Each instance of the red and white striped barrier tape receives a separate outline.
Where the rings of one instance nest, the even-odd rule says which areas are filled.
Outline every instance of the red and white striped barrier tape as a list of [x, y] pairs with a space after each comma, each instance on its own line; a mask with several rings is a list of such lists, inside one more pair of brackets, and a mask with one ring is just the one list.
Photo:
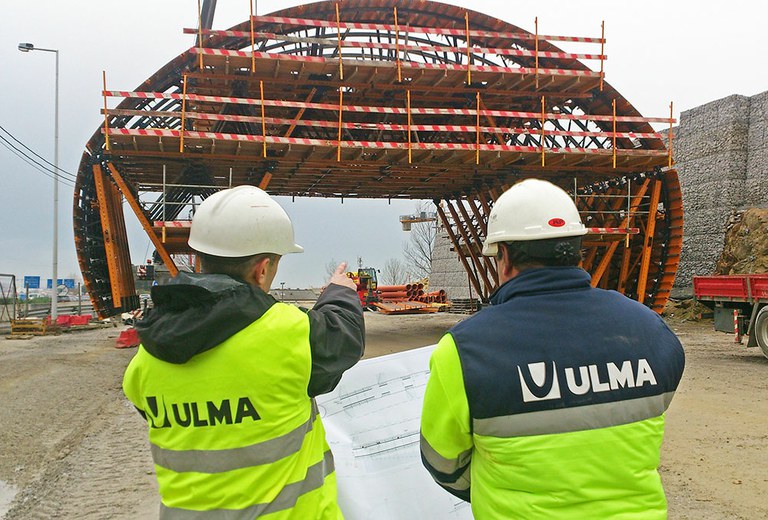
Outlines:
[[[401, 68], [420, 70], [461, 71], [484, 72], [508, 74], [537, 74], [541, 76], [567, 76], [600, 78], [603, 73], [589, 70], [567, 69], [555, 69], [527, 67], [506, 67], [495, 65], [489, 65], [438, 63], [426, 63], [400, 60], [399, 64]], [[338, 59], [313, 56], [308, 56], [274, 53], [244, 51], [213, 48], [203, 48], [193, 47], [187, 50], [193, 54], [202, 54], [208, 56], [241, 57], [250, 59], [253, 55], [258, 59], [327, 64], [337, 66], [339, 62], [348, 67], [357, 67], [364, 66], [380, 68], [396, 68], [399, 63], [395, 61], [377, 61], [357, 59]]]
[[[404, 52], [440, 52], [486, 54], [501, 56], [533, 57], [561, 59], [607, 60], [607, 55], [527, 50], [529, 49], [495, 48], [472, 46], [466, 47], [443, 45], [409, 45], [401, 43], [373, 42], [367, 42], [342, 39], [341, 48], [352, 48], [398, 50]], [[251, 35], [250, 31], [214, 30], [203, 30], [202, 35], [242, 38], [249, 39], [253, 35], [254, 39], [282, 41], [300, 43], [312, 43], [329, 47], [338, 48], [338, 42], [335, 36], [331, 38], [304, 38], [269, 32], [254, 31]], [[193, 28], [184, 28], [184, 34], [198, 34], [198, 30]]]
[[639, 228], [624, 228], [602, 227], [589, 227], [587, 229], [589, 234], [639, 234]]
[[[385, 149], [442, 150], [492, 151], [530, 153], [541, 153], [542, 149], [538, 146], [508, 145], [463, 143], [433, 143], [415, 142], [410, 144], [406, 142], [393, 142], [319, 139], [253, 135], [212, 132], [184, 131], [184, 139], [213, 139], [261, 143], [265, 141], [272, 144], [283, 144], [328, 147]], [[176, 130], [158, 129], [137, 129], [115, 128], [109, 130], [110, 136], [120, 135], [131, 136], [180, 137], [180, 132]], [[614, 150], [608, 149], [569, 147], [554, 147], [543, 150], [549, 154], [570, 154], [613, 155]], [[617, 155], [628, 156], [654, 156], [667, 157], [667, 150], [620, 149], [616, 151]]]
[[182, 228], [186, 228], [191, 227], [191, 221], [154, 221], [153, 223], [154, 227], [167, 227]]
[[[349, 29], [381, 31], [398, 31], [402, 33], [439, 34], [466, 37], [479, 37], [511, 40], [536, 40], [536, 35], [526, 32], [515, 33], [479, 30], [473, 30], [467, 31], [463, 29], [432, 27], [428, 28], [404, 25], [382, 24], [350, 22], [338, 22], [334, 20], [320, 20], [286, 17], [264, 16], [252, 16], [253, 21], [260, 23], [271, 23], [300, 26]], [[604, 43], [603, 38], [545, 35], [538, 35], [539, 40], [576, 42], [583, 43]]]
[[[342, 122], [342, 128], [353, 130], [370, 130], [403, 131], [426, 132], [444, 132], [473, 133], [479, 131], [485, 133], [502, 133], [520, 135], [540, 135], [540, 130], [527, 128], [460, 125], [435, 125], [413, 124], [409, 127], [407, 124], [379, 123]], [[258, 116], [243, 116], [227, 114], [215, 114], [195, 112], [187, 112], [185, 116], [188, 119], [259, 123], [263, 120]], [[329, 128], [338, 128], [338, 121], [320, 120], [298, 120], [286, 118], [265, 117], [264, 122], [268, 124], [281, 125], [293, 125]], [[176, 112], [168, 112], [114, 109], [108, 109], [107, 114], [113, 116], [156, 117], [178, 119], [180, 115]], [[614, 132], [565, 131], [557, 130], [545, 130], [546, 135], [581, 137], [612, 137]], [[615, 136], [619, 138], [645, 139], [663, 139], [660, 133], [625, 132], [616, 132]]]
[[[244, 98], [190, 94], [186, 94], [186, 101], [255, 105], [259, 106], [263, 103], [257, 98]], [[267, 106], [339, 111], [339, 104], [279, 100], [264, 100], [264, 105]], [[148, 99], [174, 99], [181, 100], [184, 96], [180, 93], [169, 93], [134, 91], [117, 91], [109, 90], [102, 93], [108, 97], [122, 97]], [[450, 108], [417, 108], [411, 107], [410, 115], [458, 115], [477, 116], [478, 110], [469, 108], [464, 109]], [[398, 114], [406, 115], [409, 111], [404, 107], [387, 107], [352, 105], [342, 105], [344, 112], [367, 113]], [[600, 121], [609, 122], [615, 119], [610, 115], [545, 113], [544, 118], [548, 120], [567, 120]], [[484, 116], [521, 118], [526, 119], [541, 120], [543, 114], [535, 112], [509, 111], [503, 110], [480, 110], [479, 115]], [[675, 123], [676, 119], [635, 116], [616, 116], [615, 121], [619, 123], [627, 122], [670, 123]]]

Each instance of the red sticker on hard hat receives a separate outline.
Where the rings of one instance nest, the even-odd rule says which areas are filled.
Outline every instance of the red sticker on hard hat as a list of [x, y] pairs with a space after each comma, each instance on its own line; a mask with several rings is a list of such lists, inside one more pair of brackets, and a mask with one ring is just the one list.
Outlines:
[[553, 227], [561, 227], [565, 225], [566, 224], [565, 220], [564, 220], [560, 218], [553, 218], [548, 221], [548, 224]]

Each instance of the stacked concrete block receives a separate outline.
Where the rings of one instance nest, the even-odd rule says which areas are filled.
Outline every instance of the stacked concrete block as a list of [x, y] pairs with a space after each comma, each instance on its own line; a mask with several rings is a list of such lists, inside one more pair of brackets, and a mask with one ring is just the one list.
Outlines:
[[430, 275], [430, 290], [439, 288], [445, 290], [449, 300], [462, 300], [479, 297], [473, 288], [470, 296], [470, 283], [465, 269], [456, 251], [451, 250], [453, 245], [444, 228], [440, 225], [437, 232], [432, 257], [432, 271]]
[[682, 189], [685, 225], [682, 254], [675, 285], [677, 292], [685, 294], [690, 292], [693, 276], [711, 274], [724, 245], [726, 223], [732, 213], [745, 207], [765, 205], [768, 191], [766, 172], [766, 114], [768, 110], [768, 92], [751, 97], [734, 95], [682, 112], [679, 126], [674, 129], [674, 155]]
[[748, 206], [764, 207], [768, 206], [768, 90], [750, 98], [747, 169], [747, 176], [745, 186], [745, 201]]

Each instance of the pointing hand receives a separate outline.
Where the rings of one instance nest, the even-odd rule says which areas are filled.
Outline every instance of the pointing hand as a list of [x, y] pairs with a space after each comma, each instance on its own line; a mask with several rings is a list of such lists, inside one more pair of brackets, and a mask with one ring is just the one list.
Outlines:
[[346, 271], [347, 263], [345, 262], [340, 263], [331, 277], [328, 284], [335, 284], [345, 286], [351, 288], [352, 290], [356, 290], [357, 286], [351, 278], [347, 277], [345, 271]]

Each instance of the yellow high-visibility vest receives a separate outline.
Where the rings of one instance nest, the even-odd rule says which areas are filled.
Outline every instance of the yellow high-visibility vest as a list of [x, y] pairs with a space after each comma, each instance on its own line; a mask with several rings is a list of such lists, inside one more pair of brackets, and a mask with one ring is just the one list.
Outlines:
[[309, 317], [298, 308], [277, 302], [260, 318], [216, 347], [196, 355], [184, 364], [168, 363], [151, 356], [141, 346], [126, 370], [123, 386], [126, 396], [147, 418], [151, 448], [162, 501], [161, 519], [225, 518], [312, 519], [342, 519], [338, 504], [333, 460], [315, 403], [307, 394], [312, 362], [309, 340]]

